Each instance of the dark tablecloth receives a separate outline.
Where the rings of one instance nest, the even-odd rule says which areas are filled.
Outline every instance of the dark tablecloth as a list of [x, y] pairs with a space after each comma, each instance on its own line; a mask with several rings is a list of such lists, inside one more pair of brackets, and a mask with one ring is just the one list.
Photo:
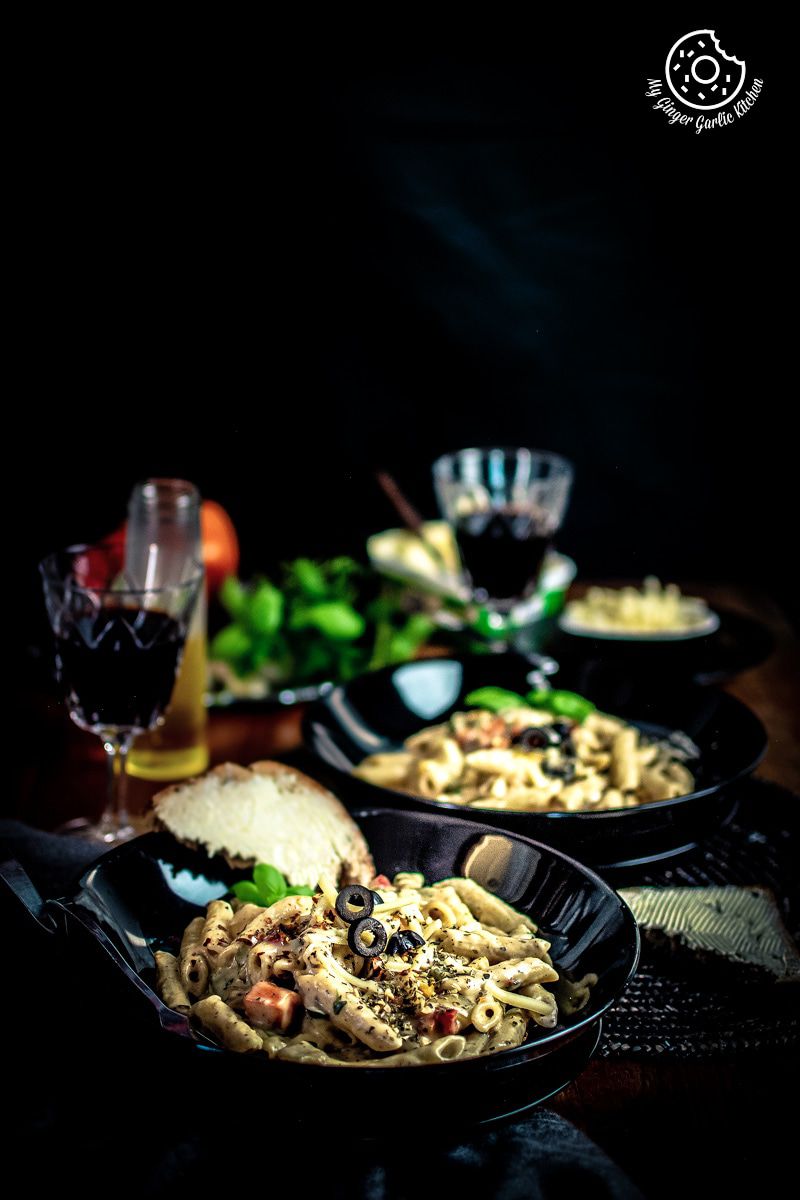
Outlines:
[[[48, 972], [48, 946], [5, 894], [0, 899], [0, 917], [6, 930], [14, 926], [18, 952], [7, 956], [1, 1005], [15, 1160], [33, 1167], [37, 1184], [80, 1185], [85, 1193], [133, 1186], [145, 1195], [222, 1194], [280, 1188], [288, 1194], [302, 1184], [348, 1200], [423, 1197], [443, 1182], [453, 1194], [528, 1200], [588, 1193], [596, 1200], [635, 1200], [641, 1193], [598, 1147], [559, 1115], [540, 1107], [523, 1119], [467, 1132], [461, 1140], [441, 1136], [421, 1094], [419, 1112], [410, 1113], [407, 1125], [376, 1141], [364, 1142], [350, 1134], [350, 1114], [322, 1112], [313, 1135], [265, 1084], [262, 1104], [230, 1094], [189, 1094], [179, 1077], [171, 1077], [151, 1040], [121, 1018], [114, 990], [65, 956]], [[19, 860], [43, 897], [69, 894], [83, 869], [96, 857], [97, 848], [79, 839], [41, 833], [16, 821], [0, 820], [0, 861]]]

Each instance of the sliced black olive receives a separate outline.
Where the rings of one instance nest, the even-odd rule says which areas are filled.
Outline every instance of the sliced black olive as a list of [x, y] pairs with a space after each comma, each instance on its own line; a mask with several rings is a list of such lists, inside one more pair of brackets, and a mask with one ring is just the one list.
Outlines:
[[398, 955], [404, 953], [407, 947], [402, 933], [392, 935], [388, 942], [387, 949], [387, 953], [391, 955]]
[[378, 892], [373, 890], [371, 893], [375, 904], [383, 904], [384, 900], [382, 896]]
[[561, 740], [565, 739], [571, 734], [572, 726], [566, 722], [560, 721], [558, 722], [554, 722], [550, 728], [556, 733]]
[[373, 910], [374, 904], [373, 893], [367, 888], [358, 884], [354, 884], [344, 887], [338, 894], [335, 904], [336, 911], [340, 918], [348, 924], [370, 916]]
[[551, 778], [560, 778], [566, 783], [571, 782], [575, 776], [576, 770], [575, 764], [572, 760], [568, 760], [560, 765], [551, 764], [545, 761], [541, 764], [542, 773]]
[[[387, 941], [387, 934], [385, 928], [381, 922], [374, 918], [364, 917], [351, 924], [348, 930], [348, 946], [358, 955], [369, 958], [378, 955], [385, 949]], [[369, 943], [364, 940], [364, 935], [369, 933], [373, 935], [372, 939]]]
[[402, 955], [415, 948], [424, 944], [424, 939], [419, 933], [409, 930], [405, 930], [393, 935], [388, 944], [387, 950], [389, 954]]
[[530, 727], [520, 731], [513, 736], [512, 741], [512, 745], [518, 746], [525, 750], [544, 749], [549, 747], [550, 741], [544, 727]]

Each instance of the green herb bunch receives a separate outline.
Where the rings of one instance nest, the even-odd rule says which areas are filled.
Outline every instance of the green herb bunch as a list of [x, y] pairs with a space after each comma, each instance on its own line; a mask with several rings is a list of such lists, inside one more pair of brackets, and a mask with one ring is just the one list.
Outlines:
[[231, 575], [224, 581], [218, 597], [232, 620], [214, 636], [209, 649], [210, 659], [226, 662], [241, 679], [264, 672], [273, 682], [310, 683], [324, 680], [347, 681], [361, 672], [409, 660], [431, 635], [435, 625], [425, 613], [408, 613], [403, 606], [403, 588], [381, 582], [375, 574], [351, 558], [342, 556], [321, 562], [302, 557], [285, 564], [276, 583], [263, 576], [246, 585]]
[[529, 707], [550, 712], [554, 715], [582, 723], [590, 713], [596, 711], [596, 707], [592, 702], [576, 693], [561, 689], [535, 689], [524, 695], [499, 687], [488, 686], [474, 690], [465, 697], [465, 703], [472, 707], [484, 708], [493, 712], [500, 712], [506, 709], [523, 708]]
[[307, 885], [289, 886], [284, 876], [273, 865], [260, 863], [254, 867], [252, 881], [246, 880], [233, 885], [232, 891], [241, 902], [254, 903], [267, 908], [288, 895], [298, 895], [313, 896], [314, 892], [313, 888]]

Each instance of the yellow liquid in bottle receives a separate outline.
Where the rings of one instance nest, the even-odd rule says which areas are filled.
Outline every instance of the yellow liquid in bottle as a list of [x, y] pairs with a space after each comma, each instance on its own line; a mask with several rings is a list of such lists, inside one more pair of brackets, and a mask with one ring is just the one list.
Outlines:
[[[127, 770], [130, 775], [143, 779], [167, 782], [186, 778], [204, 772], [209, 764], [209, 753], [205, 738], [206, 720], [205, 695], [207, 679], [206, 662], [205, 614], [197, 612], [189, 631], [171, 699], [162, 725], [136, 739], [128, 757]], [[201, 596], [198, 608], [203, 607]]]

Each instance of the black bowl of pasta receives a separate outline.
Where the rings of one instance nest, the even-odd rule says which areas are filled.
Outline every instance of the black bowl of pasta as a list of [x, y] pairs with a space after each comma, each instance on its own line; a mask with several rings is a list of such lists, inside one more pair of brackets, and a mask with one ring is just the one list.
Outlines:
[[[525, 1110], [565, 1087], [585, 1066], [599, 1042], [602, 1014], [617, 1001], [636, 968], [639, 952], [638, 928], [628, 907], [602, 879], [563, 854], [526, 838], [443, 815], [375, 809], [355, 814], [371, 848], [376, 868], [391, 879], [398, 872], [418, 872], [429, 882], [457, 877], [460, 885], [499, 902], [497, 921], [512, 913], [519, 937], [535, 926], [538, 950], [552, 965], [544, 984], [526, 990], [547, 1000], [554, 1017], [541, 1026], [526, 1006], [535, 1004], [521, 992], [497, 1027], [506, 1037], [501, 1049], [491, 1045], [491, 1027], [480, 1046], [466, 1047], [471, 1026], [460, 1036], [444, 1038], [450, 1053], [442, 1059], [375, 1053], [345, 1065], [318, 1054], [293, 1053], [291, 1047], [308, 1035], [292, 1036], [284, 1053], [233, 1053], [210, 1028], [170, 1007], [160, 998], [155, 959], [178, 951], [185, 928], [244, 875], [221, 860], [182, 846], [166, 833], [147, 834], [108, 852], [84, 875], [73, 897], [47, 906], [71, 937], [70, 946], [86, 941], [85, 953], [99, 954], [125, 992], [139, 1032], [149, 1024], [165, 1055], [165, 1077], [185, 1095], [236, 1095], [238, 1104], [248, 1106], [250, 1085], [256, 1097], [281, 1097], [281, 1112], [316, 1126], [332, 1114], [348, 1118], [348, 1130], [359, 1137], [380, 1137], [416, 1112], [434, 1129], [487, 1122]], [[496, 962], [509, 946], [488, 954], [493, 963], [482, 977], [500, 979], [511, 988], [514, 962]], [[494, 943], [503, 938], [495, 926]]]
[[[759, 720], [739, 701], [715, 689], [659, 686], [659, 681], [620, 672], [604, 672], [584, 694], [597, 709], [581, 722], [515, 710], [506, 719], [473, 711], [467, 701], [478, 689], [507, 690], [524, 697], [536, 677], [529, 660], [517, 653], [422, 660], [368, 674], [336, 688], [310, 708], [304, 720], [305, 745], [319, 758], [327, 780], [348, 806], [389, 805], [408, 810], [446, 813], [503, 828], [551, 844], [600, 871], [631, 870], [690, 849], [730, 820], [737, 805], [734, 782], [754, 769], [766, 750], [767, 736]], [[575, 685], [568, 673], [559, 672], [555, 686], [565, 690]], [[521, 779], [517, 773], [521, 763], [530, 774]]]

